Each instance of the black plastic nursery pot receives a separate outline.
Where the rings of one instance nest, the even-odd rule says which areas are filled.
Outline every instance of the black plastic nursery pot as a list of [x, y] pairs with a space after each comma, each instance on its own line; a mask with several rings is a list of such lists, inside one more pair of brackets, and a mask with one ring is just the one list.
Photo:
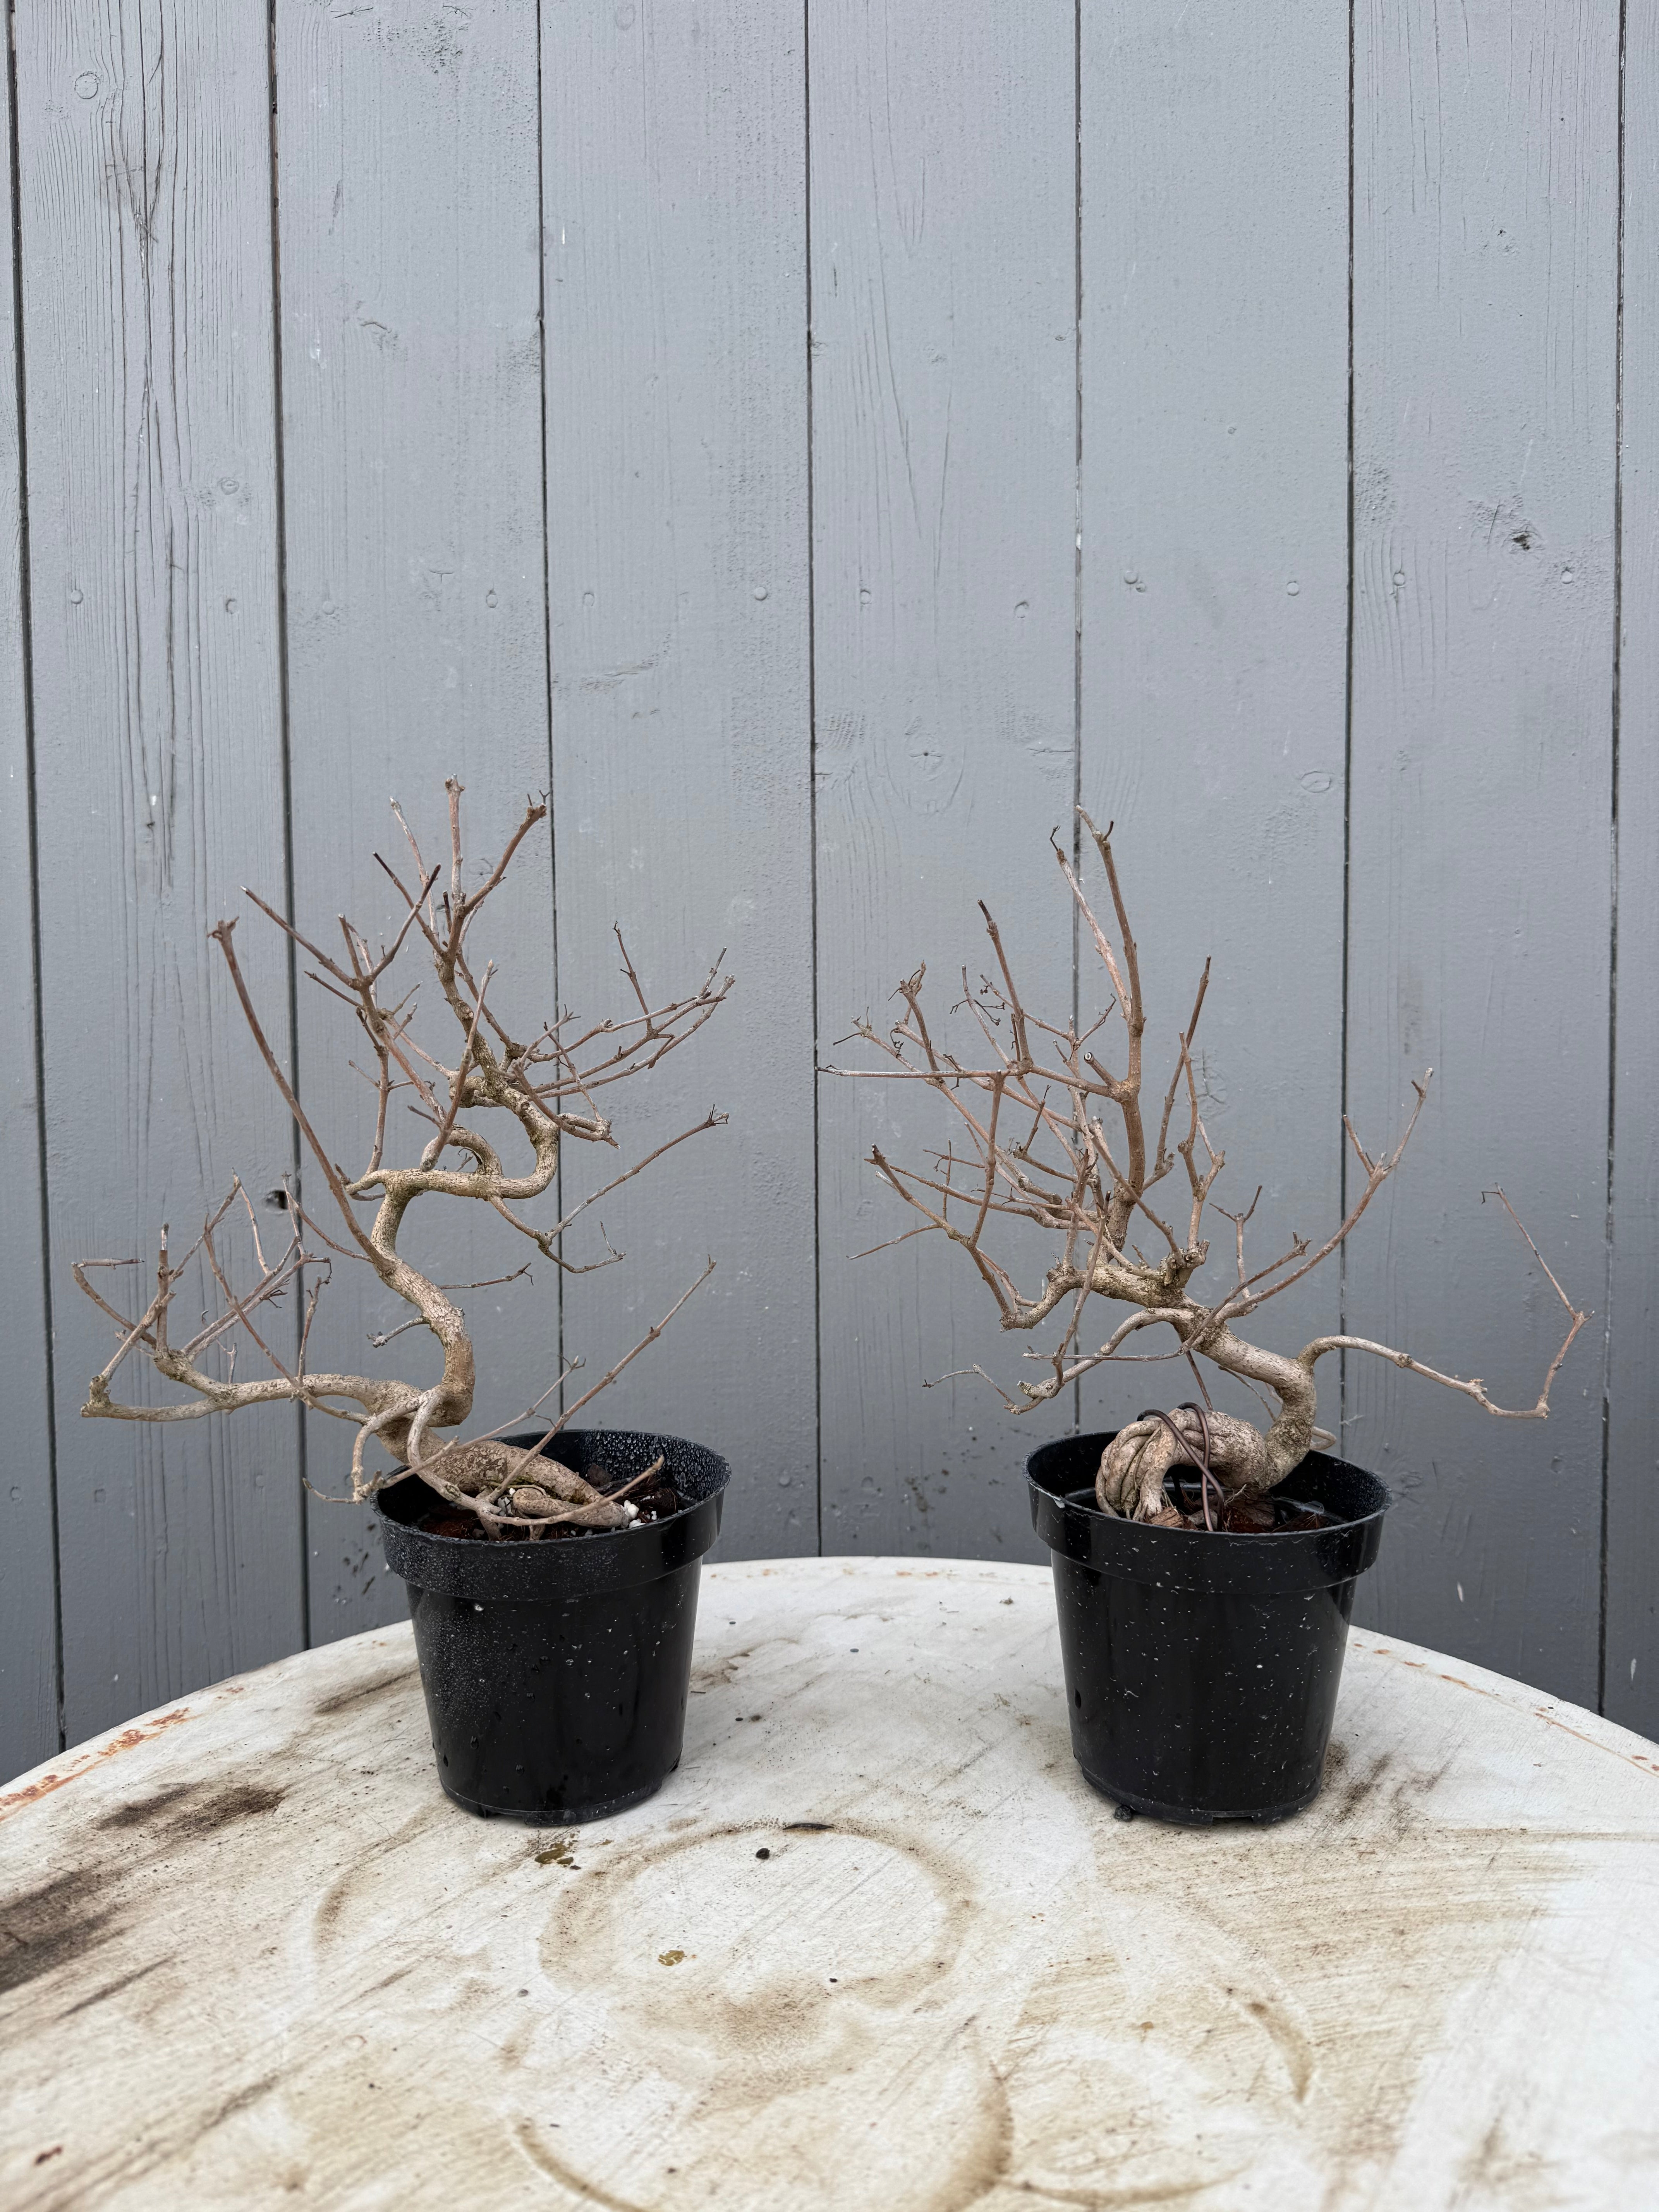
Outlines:
[[1102, 1793], [1134, 1812], [1191, 1826], [1225, 1820], [1276, 1821], [1304, 1808], [1317, 1795], [1333, 1720], [1357, 1577], [1375, 1562], [1389, 1496], [1376, 1477], [1326, 1454], [1310, 1453], [1282, 1487], [1338, 1517], [1321, 1529], [1241, 1535], [1150, 1526], [1103, 1514], [1095, 1504], [1095, 1474], [1112, 1431], [1060, 1440], [1033, 1452], [1026, 1464], [1033, 1528], [1051, 1553], [1073, 1747], [1085, 1778]]
[[[380, 1493], [376, 1500], [387, 1565], [405, 1582], [434, 1747], [444, 1792], [471, 1813], [546, 1826], [575, 1825], [619, 1812], [651, 1796], [680, 1762], [702, 1558], [717, 1538], [730, 1468], [722, 1457], [686, 1440], [631, 1431], [566, 1430], [549, 1449], [578, 1474], [598, 1460], [623, 1476], [643, 1472], [658, 1455], [687, 1507], [660, 1521], [561, 1540], [485, 1541], [429, 1534], [411, 1525], [441, 1500], [415, 1477]], [[505, 1439], [524, 1448], [538, 1442], [534, 1431]]]

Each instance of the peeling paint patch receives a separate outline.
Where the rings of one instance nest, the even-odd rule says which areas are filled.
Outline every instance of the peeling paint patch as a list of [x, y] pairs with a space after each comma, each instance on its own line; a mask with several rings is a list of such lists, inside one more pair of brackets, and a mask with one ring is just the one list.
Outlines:
[[0, 1796], [0, 1820], [4, 1820], [94, 1769], [100, 1763], [135, 1747], [192, 1717], [191, 1708], [180, 1706], [143, 1724], [129, 1727], [94, 1749], [69, 1754], [61, 1770], [55, 1768], [28, 1786]]

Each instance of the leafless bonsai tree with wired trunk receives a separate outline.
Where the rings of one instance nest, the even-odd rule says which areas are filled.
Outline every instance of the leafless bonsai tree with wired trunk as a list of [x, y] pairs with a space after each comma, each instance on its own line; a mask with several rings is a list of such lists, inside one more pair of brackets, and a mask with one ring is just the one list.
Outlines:
[[[78, 1285], [116, 1326], [117, 1351], [90, 1383], [83, 1416], [168, 1424], [284, 1401], [352, 1423], [351, 1494], [359, 1502], [413, 1474], [495, 1535], [538, 1536], [552, 1525], [618, 1528], [638, 1516], [629, 1494], [653, 1480], [661, 1462], [608, 1495], [541, 1451], [655, 1339], [713, 1270], [714, 1261], [638, 1344], [553, 1420], [536, 1448], [516, 1449], [491, 1434], [441, 1442], [469, 1419], [476, 1385], [473, 1343], [452, 1290], [422, 1273], [398, 1249], [408, 1209], [431, 1196], [488, 1206], [556, 1267], [581, 1273], [622, 1260], [606, 1238], [601, 1256], [579, 1265], [564, 1257], [562, 1241], [580, 1217], [675, 1147], [725, 1121], [717, 1111], [658, 1146], [550, 1224], [538, 1226], [518, 1211], [552, 1188], [565, 1139], [615, 1148], [618, 1141], [597, 1098], [610, 1086], [646, 1074], [711, 1018], [732, 986], [714, 968], [692, 995], [651, 1005], [617, 931], [623, 971], [636, 1011], [586, 1025], [562, 1012], [527, 1042], [514, 1038], [488, 1002], [494, 963], [477, 968], [470, 942], [474, 923], [547, 807], [531, 802], [501, 854], [473, 890], [465, 889], [459, 784], [449, 780], [448, 888], [437, 893], [442, 866], [428, 866], [396, 802], [392, 808], [409, 847], [409, 879], [376, 855], [407, 910], [392, 944], [372, 952], [364, 934], [341, 915], [342, 957], [334, 959], [252, 890], [245, 894], [314, 964], [307, 977], [351, 1010], [373, 1055], [374, 1132], [367, 1167], [350, 1177], [325, 1149], [267, 1039], [235, 954], [233, 920], [212, 929], [256, 1045], [325, 1182], [337, 1216], [330, 1235], [284, 1186], [289, 1237], [268, 1257], [253, 1206], [238, 1180], [184, 1257], [174, 1259], [163, 1226], [153, 1297], [135, 1316], [119, 1310], [92, 1280], [92, 1272], [137, 1267], [138, 1261], [89, 1258], [73, 1268]], [[441, 1352], [441, 1373], [426, 1382], [315, 1370], [308, 1362], [313, 1324], [334, 1259], [362, 1262], [414, 1310], [404, 1328], [427, 1330]], [[400, 954], [423, 945], [457, 1042], [453, 1064], [416, 1038], [416, 993], [390, 981]], [[191, 1396], [163, 1406], [122, 1403], [111, 1394], [117, 1370], [135, 1352]], [[173, 1310], [180, 1284], [198, 1253], [213, 1288], [214, 1308], [178, 1343]], [[532, 1159], [515, 1174], [471, 1118], [491, 1112], [515, 1122]], [[291, 1289], [305, 1296], [298, 1352], [284, 1358], [272, 1318]], [[428, 1131], [412, 1164], [393, 1164], [392, 1127], [405, 1109]], [[238, 1289], [227, 1245], [245, 1217], [253, 1278]], [[251, 1346], [271, 1372], [238, 1381], [237, 1347]], [[532, 1414], [582, 1365], [573, 1359], [534, 1402]], [[380, 1443], [398, 1463], [374, 1473], [366, 1459], [370, 1443]]]
[[[1047, 1371], [1002, 1401], [1016, 1414], [1045, 1404], [1080, 1376], [1116, 1358], [1182, 1358], [1192, 1367], [1205, 1401], [1146, 1413], [1117, 1433], [1101, 1459], [1096, 1496], [1103, 1510], [1164, 1525], [1269, 1527], [1273, 1515], [1263, 1500], [1325, 1436], [1316, 1429], [1317, 1362], [1334, 1351], [1376, 1355], [1462, 1394], [1499, 1419], [1545, 1419], [1555, 1376], [1588, 1316], [1575, 1310], [1501, 1190], [1495, 1191], [1562, 1301], [1568, 1325], [1535, 1405], [1510, 1408], [1494, 1402], [1480, 1379], [1449, 1376], [1403, 1352], [1359, 1335], [1321, 1335], [1292, 1355], [1263, 1348], [1238, 1332], [1261, 1309], [1337, 1254], [1401, 1158], [1420, 1114], [1431, 1071], [1414, 1084], [1416, 1106], [1393, 1150], [1374, 1156], [1345, 1121], [1361, 1181], [1346, 1216], [1316, 1247], [1298, 1235], [1276, 1259], [1252, 1270], [1245, 1257], [1245, 1232], [1261, 1192], [1237, 1212], [1212, 1198], [1225, 1158], [1212, 1148], [1200, 1113], [1192, 1050], [1210, 978], [1206, 962], [1151, 1142], [1141, 1102], [1146, 1018], [1137, 953], [1109, 841], [1082, 814], [1109, 889], [1119, 945], [1097, 921], [1071, 860], [1054, 840], [1060, 870], [1111, 988], [1107, 1010], [1088, 1028], [1038, 1018], [1022, 1002], [995, 921], [981, 902], [997, 972], [963, 992], [985, 1048], [980, 1065], [967, 1065], [934, 1039], [922, 1003], [925, 967], [897, 986], [903, 1016], [884, 1033], [866, 1018], [855, 1031], [891, 1063], [883, 1069], [831, 1071], [869, 1079], [918, 1083], [936, 1091], [955, 1115], [955, 1139], [919, 1166], [902, 1167], [873, 1148], [872, 1164], [922, 1221], [905, 1235], [939, 1234], [968, 1255], [1009, 1331], [1030, 1332], [1054, 1316], [1060, 1331], [1051, 1350], [1024, 1354]], [[1033, 1223], [1059, 1246], [1037, 1291], [1028, 1296], [989, 1244], [1009, 1222]], [[1271, 1416], [1265, 1428], [1210, 1406], [1200, 1360], [1250, 1385]], [[1194, 1281], [1207, 1261], [1206, 1208], [1229, 1223], [1233, 1277], [1218, 1293], [1197, 1294]], [[1093, 1297], [1131, 1309], [1097, 1349], [1080, 1349]], [[1197, 1503], [1187, 1512], [1166, 1498], [1165, 1477], [1182, 1466], [1200, 1469]], [[1176, 1340], [1166, 1352], [1125, 1353], [1129, 1340], [1152, 1328], [1168, 1328]], [[1178, 1211], [1152, 1195], [1180, 1162], [1187, 1188]], [[1109, 1066], [1103, 1034], [1117, 1017], [1121, 1073]]]

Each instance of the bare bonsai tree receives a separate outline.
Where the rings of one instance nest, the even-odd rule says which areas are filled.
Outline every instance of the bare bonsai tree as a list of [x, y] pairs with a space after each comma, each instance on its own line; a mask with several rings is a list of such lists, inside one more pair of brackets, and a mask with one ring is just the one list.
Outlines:
[[[234, 920], [213, 928], [255, 1043], [328, 1188], [345, 1240], [326, 1234], [284, 1185], [291, 1233], [283, 1249], [267, 1259], [253, 1208], [238, 1179], [185, 1256], [174, 1261], [162, 1227], [154, 1295], [136, 1318], [116, 1310], [88, 1278], [88, 1270], [137, 1267], [139, 1261], [95, 1258], [75, 1265], [76, 1282], [117, 1327], [118, 1349], [90, 1384], [83, 1416], [167, 1424], [286, 1400], [355, 1424], [351, 1495], [359, 1502], [415, 1473], [452, 1505], [476, 1514], [489, 1534], [538, 1534], [556, 1522], [602, 1528], [625, 1526], [638, 1512], [626, 1495], [657, 1476], [661, 1462], [608, 1496], [540, 1450], [651, 1344], [713, 1270], [714, 1261], [639, 1343], [562, 1413], [530, 1450], [507, 1446], [496, 1433], [439, 1443], [434, 1431], [458, 1428], [471, 1414], [476, 1376], [472, 1340], [450, 1290], [423, 1275], [398, 1249], [409, 1207], [433, 1194], [487, 1205], [560, 1269], [582, 1273], [623, 1258], [606, 1240], [604, 1255], [579, 1267], [564, 1257], [561, 1241], [579, 1217], [679, 1144], [726, 1121], [717, 1111], [648, 1152], [546, 1227], [516, 1211], [552, 1187], [564, 1139], [615, 1147], [611, 1125], [594, 1099], [604, 1088], [647, 1073], [705, 1024], [728, 994], [732, 979], [713, 969], [693, 995], [652, 1006], [617, 931], [623, 969], [637, 1011], [585, 1027], [562, 1012], [526, 1044], [514, 1038], [487, 1002], [494, 963], [476, 973], [468, 942], [474, 921], [547, 808], [533, 802], [477, 889], [464, 890], [459, 783], [449, 780], [449, 887], [434, 900], [442, 866], [428, 866], [394, 801], [413, 864], [410, 884], [376, 854], [407, 910], [392, 945], [372, 954], [363, 933], [341, 915], [343, 962], [331, 957], [252, 890], [246, 895], [316, 963], [308, 978], [352, 1010], [374, 1054], [374, 1128], [367, 1167], [349, 1178], [325, 1148], [265, 1036], [233, 947]], [[441, 1348], [442, 1372], [429, 1383], [313, 1370], [307, 1363], [313, 1328], [331, 1256], [362, 1262], [415, 1311], [404, 1328], [425, 1328]], [[453, 1066], [416, 1041], [414, 988], [395, 996], [388, 977], [411, 940], [422, 942], [460, 1045]], [[192, 1398], [155, 1407], [118, 1402], [110, 1383], [135, 1350]], [[218, 1303], [183, 1344], [172, 1340], [172, 1309], [181, 1279], [199, 1251]], [[533, 1158], [523, 1172], [509, 1172], [495, 1146], [461, 1115], [498, 1111], [516, 1123]], [[277, 1352], [269, 1313], [313, 1269], [293, 1364]], [[239, 1291], [220, 1241], [240, 1208], [250, 1230], [255, 1279]], [[413, 1164], [390, 1164], [390, 1124], [400, 1102], [429, 1131]], [[273, 1372], [253, 1379], [235, 1379], [237, 1344], [248, 1343]], [[375, 1439], [398, 1462], [391, 1471], [370, 1472], [364, 1455]], [[536, 1401], [533, 1412], [582, 1364], [573, 1359]]]
[[[1499, 1419], [1547, 1419], [1552, 1383], [1587, 1316], [1575, 1310], [1501, 1191], [1493, 1192], [1517, 1224], [1570, 1318], [1535, 1405], [1512, 1409], [1494, 1403], [1480, 1378], [1459, 1379], [1366, 1337], [1322, 1335], [1292, 1356], [1260, 1347], [1237, 1328], [1339, 1251], [1403, 1154], [1425, 1100], [1431, 1070], [1415, 1085], [1417, 1106], [1393, 1151], [1374, 1157], [1344, 1121], [1364, 1181], [1345, 1218], [1315, 1249], [1299, 1235], [1276, 1260], [1251, 1271], [1245, 1258], [1245, 1229], [1261, 1194], [1234, 1213], [1211, 1199], [1225, 1158], [1212, 1148], [1201, 1116], [1191, 1052], [1210, 977], [1206, 962], [1151, 1145], [1141, 1103], [1146, 1019], [1138, 958], [1109, 842], [1079, 810], [1106, 872], [1121, 951], [1121, 959], [1056, 839], [1055, 855], [1111, 987], [1111, 1001], [1090, 1028], [1040, 1019], [1022, 1004], [994, 919], [981, 902], [998, 973], [963, 991], [987, 1049], [988, 1065], [967, 1066], [933, 1040], [922, 1005], [923, 967], [896, 988], [905, 1014], [884, 1035], [866, 1017], [855, 1031], [893, 1063], [890, 1068], [830, 1072], [927, 1085], [955, 1109], [959, 1139], [919, 1167], [901, 1168], [873, 1148], [872, 1164], [923, 1221], [906, 1235], [937, 1232], [967, 1252], [1009, 1331], [1030, 1331], [1058, 1313], [1063, 1326], [1051, 1351], [1024, 1353], [1048, 1371], [1002, 1401], [1016, 1414], [1044, 1404], [1083, 1375], [1115, 1358], [1185, 1358], [1202, 1384], [1200, 1358], [1279, 1401], [1267, 1426], [1194, 1404], [1144, 1415], [1118, 1432], [1103, 1456], [1096, 1488], [1102, 1510], [1165, 1525], [1188, 1518], [1165, 1499], [1165, 1476], [1175, 1465], [1198, 1465], [1218, 1480], [1224, 1504], [1265, 1494], [1297, 1468], [1316, 1440], [1316, 1364], [1332, 1351], [1371, 1353], [1460, 1392]], [[1021, 1292], [1011, 1268], [988, 1249], [988, 1235], [1011, 1220], [1036, 1224], [1060, 1246], [1035, 1295]], [[1210, 1253], [1203, 1226], [1208, 1206], [1231, 1224], [1235, 1274], [1222, 1293], [1200, 1299], [1192, 1286]], [[1078, 1348], [1091, 1296], [1131, 1308], [1097, 1350]], [[1180, 1158], [1186, 1172], [1185, 1220], [1162, 1216], [1150, 1197]], [[1121, 1075], [1105, 1065], [1100, 1036], [1115, 1012], [1123, 1024], [1125, 1055]], [[1129, 1339], [1155, 1325], [1169, 1328], [1176, 1341], [1166, 1352], [1124, 1354]], [[1184, 1133], [1170, 1149], [1170, 1127], [1184, 1091]], [[1203, 1519], [1211, 1523], [1210, 1481], [1200, 1480]], [[1146, 1257], [1135, 1232], [1165, 1248]]]

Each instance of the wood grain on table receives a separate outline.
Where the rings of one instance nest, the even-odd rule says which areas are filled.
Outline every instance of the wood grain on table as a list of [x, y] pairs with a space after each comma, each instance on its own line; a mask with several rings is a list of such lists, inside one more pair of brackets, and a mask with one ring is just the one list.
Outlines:
[[798, 2204], [914, 2212], [1170, 2203], [1294, 2212], [1593, 2212], [1650, 2201], [1659, 2184], [1650, 2087], [1659, 2048], [1659, 1750], [1587, 1713], [1425, 1650], [1353, 1634], [1323, 1796], [1280, 1826], [1183, 1829], [1116, 1819], [1072, 1761], [1048, 1575], [1015, 1565], [844, 1559], [716, 1566], [705, 1576], [684, 1763], [656, 1799], [622, 1817], [564, 1832], [473, 1820], [438, 1793], [408, 1630], [380, 1631], [202, 1692], [38, 1771], [0, 1801], [0, 2010], [9, 2083], [0, 2191], [15, 2212], [272, 2206], [601, 2205], [627, 2212]]

